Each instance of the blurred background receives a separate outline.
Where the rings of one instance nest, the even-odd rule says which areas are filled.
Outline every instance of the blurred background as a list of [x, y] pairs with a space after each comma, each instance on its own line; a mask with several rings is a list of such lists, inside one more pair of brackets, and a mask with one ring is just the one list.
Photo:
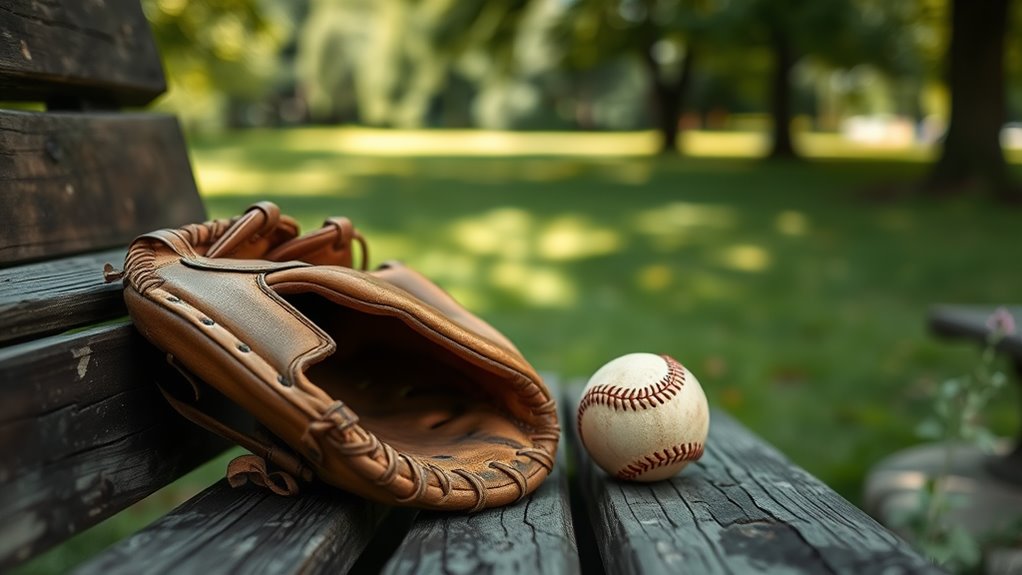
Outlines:
[[[538, 369], [582, 381], [605, 361], [633, 350], [671, 353], [698, 375], [710, 399], [852, 501], [860, 504], [863, 476], [882, 457], [919, 441], [913, 430], [929, 411], [936, 382], [971, 369], [979, 352], [973, 346], [937, 341], [925, 332], [926, 308], [937, 302], [1006, 303], [1022, 299], [1020, 203], [1022, 183], [1022, 3], [1003, 0], [430, 0], [143, 0], [164, 58], [170, 90], [155, 106], [178, 116], [187, 133], [199, 186], [212, 217], [235, 215], [256, 200], [273, 199], [310, 229], [332, 214], [351, 217], [369, 240], [374, 259], [405, 259], [509, 336]], [[203, 487], [224, 470], [221, 460], [36, 561], [27, 570], [58, 570], [79, 560]], [[988, 417], [996, 432], [1015, 433], [1018, 394], [1012, 386]]]

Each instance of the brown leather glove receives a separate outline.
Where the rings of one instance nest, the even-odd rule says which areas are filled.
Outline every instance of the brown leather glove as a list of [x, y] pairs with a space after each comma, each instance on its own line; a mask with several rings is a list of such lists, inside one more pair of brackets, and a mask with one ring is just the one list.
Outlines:
[[[295, 493], [299, 479], [317, 478], [379, 502], [435, 509], [475, 510], [512, 503], [536, 488], [552, 469], [559, 433], [555, 403], [543, 382], [511, 342], [418, 273], [398, 264], [387, 264], [372, 272], [351, 269], [354, 243], [365, 244], [346, 218], [329, 219], [321, 229], [299, 238], [297, 223], [269, 203], [260, 203], [237, 218], [156, 231], [137, 238], [127, 252], [124, 274], [126, 303], [137, 328], [187, 375], [194, 389], [187, 398], [164, 391], [171, 403], [185, 416], [244, 445], [256, 454], [233, 461], [228, 474], [234, 484], [249, 478], [280, 493]], [[211, 387], [242, 407], [275, 437], [265, 441], [239, 432], [208, 414], [202, 404]]]

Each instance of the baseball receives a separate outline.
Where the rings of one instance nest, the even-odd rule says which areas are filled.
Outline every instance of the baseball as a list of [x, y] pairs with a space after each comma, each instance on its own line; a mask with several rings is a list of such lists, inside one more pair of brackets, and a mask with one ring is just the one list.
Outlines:
[[625, 480], [649, 482], [669, 478], [682, 470], [689, 462], [699, 459], [703, 453], [709, 425], [709, 414], [707, 400], [699, 382], [693, 374], [670, 356], [647, 353], [633, 353], [613, 359], [595, 372], [584, 389], [577, 415], [577, 428], [582, 443], [594, 461], [609, 474]]

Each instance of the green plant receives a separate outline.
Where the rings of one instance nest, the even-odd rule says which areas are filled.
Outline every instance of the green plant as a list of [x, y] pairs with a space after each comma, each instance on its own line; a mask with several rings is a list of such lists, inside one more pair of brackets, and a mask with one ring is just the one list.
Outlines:
[[934, 562], [957, 572], [969, 572], [978, 568], [982, 558], [983, 539], [971, 533], [963, 527], [948, 521], [950, 510], [967, 502], [952, 495], [947, 485], [957, 448], [970, 444], [991, 452], [996, 445], [996, 437], [986, 426], [982, 417], [985, 408], [1005, 385], [1007, 377], [997, 366], [995, 360], [996, 348], [1003, 338], [1014, 333], [1016, 328], [1014, 318], [1003, 306], [989, 317], [987, 323], [990, 331], [979, 361], [970, 373], [943, 381], [938, 385], [931, 415], [920, 423], [916, 431], [922, 438], [939, 440], [943, 443], [944, 453], [943, 463], [938, 474], [928, 479], [919, 493], [918, 506], [896, 521], [911, 532], [922, 551]]

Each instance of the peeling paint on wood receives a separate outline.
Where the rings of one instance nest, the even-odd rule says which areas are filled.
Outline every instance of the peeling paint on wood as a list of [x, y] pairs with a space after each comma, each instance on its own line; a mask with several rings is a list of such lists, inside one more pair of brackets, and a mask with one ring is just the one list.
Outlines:
[[85, 347], [71, 350], [72, 357], [78, 360], [77, 367], [77, 371], [78, 379], [80, 380], [84, 378], [88, 370], [88, 365], [91, 358], [92, 349], [88, 346], [83, 346]]

